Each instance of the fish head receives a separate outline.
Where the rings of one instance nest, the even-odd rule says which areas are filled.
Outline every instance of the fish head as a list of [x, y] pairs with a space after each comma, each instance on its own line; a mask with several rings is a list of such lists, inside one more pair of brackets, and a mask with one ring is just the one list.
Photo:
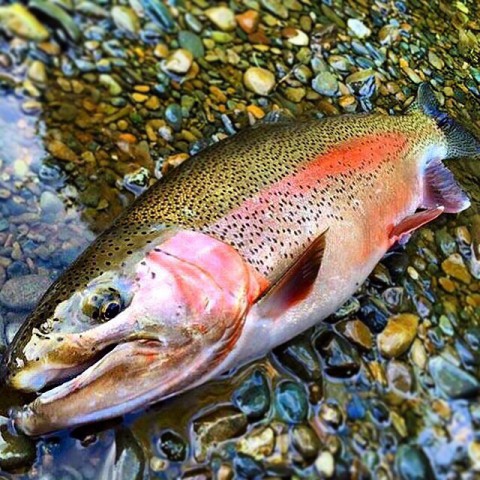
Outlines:
[[238, 333], [246, 310], [252, 282], [243, 261], [233, 248], [206, 235], [187, 232], [159, 238], [139, 248], [119, 251], [106, 270], [92, 267], [92, 258], [98, 257], [98, 245], [88, 249], [49, 290], [18, 333], [7, 354], [7, 383], [18, 390], [42, 392], [33, 403], [13, 414], [16, 423], [25, 433], [38, 434], [119, 415], [191, 387], [217, 365]]

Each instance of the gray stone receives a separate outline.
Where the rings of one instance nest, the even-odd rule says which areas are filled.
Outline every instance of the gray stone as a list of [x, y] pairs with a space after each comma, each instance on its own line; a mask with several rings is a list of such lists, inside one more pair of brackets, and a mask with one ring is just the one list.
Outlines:
[[436, 356], [429, 360], [429, 369], [431, 374], [438, 389], [448, 397], [453, 399], [466, 398], [470, 398], [476, 395], [480, 392], [480, 384], [474, 377], [452, 363], [439, 356]]
[[50, 285], [51, 281], [49, 277], [45, 275], [32, 274], [11, 278], [5, 283], [0, 291], [0, 303], [6, 307], [15, 311], [19, 311], [32, 309], [37, 303]]
[[60, 213], [64, 211], [64, 205], [62, 201], [58, 196], [53, 193], [48, 191], [44, 191], [41, 195], [40, 200], [40, 207], [44, 215], [55, 215]]
[[329, 96], [333, 96], [337, 93], [338, 89], [338, 82], [336, 76], [329, 72], [321, 72], [313, 79], [312, 84], [312, 88], [318, 93], [322, 95]]
[[398, 474], [402, 480], [429, 480], [434, 478], [434, 475], [428, 459], [423, 450], [416, 446], [402, 445], [398, 450], [395, 464]]

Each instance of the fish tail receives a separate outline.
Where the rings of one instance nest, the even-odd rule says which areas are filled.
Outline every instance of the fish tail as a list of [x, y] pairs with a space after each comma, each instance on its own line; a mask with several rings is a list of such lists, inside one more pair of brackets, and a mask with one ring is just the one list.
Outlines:
[[441, 129], [445, 136], [447, 141], [447, 158], [480, 157], [480, 140], [477, 138], [461, 124], [440, 109], [440, 105], [430, 85], [425, 82], [420, 85], [417, 92], [417, 100], [410, 108], [408, 113], [412, 113], [420, 111], [436, 121], [437, 125]]

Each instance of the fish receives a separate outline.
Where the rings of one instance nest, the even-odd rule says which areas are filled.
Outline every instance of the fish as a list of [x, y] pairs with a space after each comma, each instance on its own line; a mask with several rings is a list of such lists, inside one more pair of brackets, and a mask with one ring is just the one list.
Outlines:
[[37, 394], [30, 403], [11, 409], [10, 416], [16, 429], [28, 435], [37, 436], [131, 413], [193, 388], [233, 368], [260, 357], [329, 316], [350, 298], [393, 244], [406, 241], [414, 231], [444, 213], [458, 213], [469, 207], [470, 201], [442, 160], [479, 155], [480, 143], [470, 132], [441, 110], [431, 86], [421, 84], [414, 104], [402, 116], [377, 113], [320, 118], [311, 116], [293, 119], [274, 113], [258, 123], [199, 152], [145, 191], [103, 232], [51, 286], [16, 335], [5, 356], [3, 375], [5, 383], [15, 389]]

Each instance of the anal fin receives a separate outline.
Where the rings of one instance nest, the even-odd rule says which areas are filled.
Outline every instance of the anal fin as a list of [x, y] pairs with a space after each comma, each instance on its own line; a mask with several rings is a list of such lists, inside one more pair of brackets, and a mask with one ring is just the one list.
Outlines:
[[418, 212], [405, 218], [398, 224], [394, 226], [389, 236], [392, 245], [398, 241], [402, 242], [402, 240], [409, 236], [413, 231], [432, 221], [444, 212], [444, 206], [440, 206], [435, 208]]
[[262, 316], [266, 318], [275, 318], [305, 298], [310, 292], [317, 277], [322, 261], [325, 249], [327, 230], [315, 239], [303, 253], [295, 262], [282, 276], [263, 296], [259, 301], [259, 306]]

